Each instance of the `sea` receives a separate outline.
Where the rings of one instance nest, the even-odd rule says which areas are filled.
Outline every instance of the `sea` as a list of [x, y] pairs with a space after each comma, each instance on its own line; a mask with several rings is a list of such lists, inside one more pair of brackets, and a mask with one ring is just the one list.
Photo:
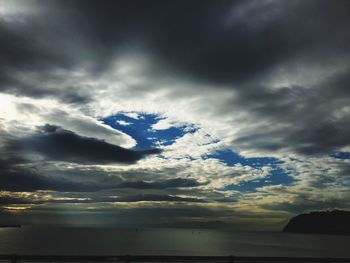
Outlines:
[[44, 227], [24, 226], [20, 228], [0, 228], [0, 254], [30, 254], [53, 255], [176, 255], [225, 256], [282, 256], [305, 257], [350, 257], [350, 236], [316, 235], [283, 233], [277, 232], [241, 232], [206, 229], [149, 228], [134, 228], [122, 229], [107, 227]]

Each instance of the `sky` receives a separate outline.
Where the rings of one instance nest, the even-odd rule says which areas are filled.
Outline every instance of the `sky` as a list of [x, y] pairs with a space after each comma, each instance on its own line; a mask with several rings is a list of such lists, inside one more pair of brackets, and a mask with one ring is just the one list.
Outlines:
[[252, 0], [248, 1], [206, 0], [121, 0], [115, 1], [67, 0], [0, 0], [0, 223], [86, 225], [112, 225], [120, 227], [207, 227], [246, 230], [280, 230], [289, 218], [297, 214], [318, 210], [349, 209], [350, 202], [350, 1], [344, 0]]

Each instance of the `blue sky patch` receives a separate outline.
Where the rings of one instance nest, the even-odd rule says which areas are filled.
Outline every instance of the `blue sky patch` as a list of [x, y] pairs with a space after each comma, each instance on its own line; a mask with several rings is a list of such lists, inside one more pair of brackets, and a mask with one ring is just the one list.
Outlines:
[[337, 152], [333, 154], [331, 154], [331, 157], [339, 159], [350, 159], [350, 152]]
[[272, 171], [270, 171], [270, 174], [266, 177], [262, 179], [251, 181], [243, 182], [239, 184], [233, 185], [229, 185], [225, 187], [225, 190], [237, 190], [241, 192], [252, 192], [256, 190], [256, 188], [263, 187], [263, 186], [276, 185], [282, 184], [283, 185], [288, 185], [292, 184], [295, 180], [292, 176], [288, 175], [285, 170], [279, 167], [273, 167]]
[[249, 192], [254, 191], [259, 187], [270, 185], [277, 185], [279, 184], [288, 185], [294, 182], [294, 178], [288, 174], [289, 173], [280, 167], [283, 162], [275, 158], [269, 157], [263, 157], [245, 158], [236, 153], [232, 151], [227, 149], [218, 151], [213, 154], [207, 155], [206, 158], [214, 158], [218, 159], [227, 165], [232, 166], [236, 164], [247, 165], [257, 169], [260, 169], [265, 166], [270, 166], [272, 169], [269, 175], [265, 178], [257, 180], [245, 182], [235, 185], [229, 185], [225, 187], [225, 190], [236, 190]]
[[281, 161], [275, 158], [269, 157], [263, 157], [245, 158], [234, 152], [228, 149], [224, 150], [220, 150], [212, 154], [206, 156], [205, 158], [213, 158], [218, 159], [224, 163], [231, 166], [237, 164], [248, 165], [254, 168], [261, 168], [268, 165], [277, 165], [282, 163]]
[[137, 144], [133, 149], [136, 150], [144, 150], [163, 146], [167, 146], [173, 144], [177, 138], [183, 137], [186, 133], [194, 133], [197, 129], [193, 126], [189, 125], [185, 125], [178, 127], [171, 127], [167, 129], [161, 130], [156, 130], [152, 129], [152, 126], [164, 118], [158, 115], [154, 114], [138, 114], [138, 118], [133, 118], [122, 112], [102, 119], [101, 121], [106, 124], [113, 128], [123, 132], [131, 136], [136, 140]]
[[[137, 143], [133, 150], [144, 150], [152, 148], [165, 146], [173, 144], [175, 140], [183, 136], [188, 133], [193, 133], [199, 130], [192, 125], [185, 125], [178, 127], [172, 127], [162, 130], [156, 130], [152, 129], [152, 126], [165, 118], [155, 114], [138, 113], [136, 118], [128, 113], [121, 112], [114, 115], [102, 119], [103, 123], [108, 125], [113, 128], [123, 132], [133, 137]], [[270, 166], [272, 169], [268, 177], [258, 180], [245, 182], [235, 185], [229, 185], [225, 187], [225, 190], [235, 190], [243, 192], [247, 192], [254, 191], [256, 188], [268, 185], [275, 185], [280, 184], [287, 185], [294, 182], [294, 178], [287, 173], [289, 172], [281, 168], [282, 161], [271, 157], [262, 157], [246, 158], [228, 149], [224, 149], [202, 157], [205, 159], [213, 158], [219, 160], [228, 166], [232, 166], [238, 164], [250, 166], [256, 169], [261, 169], [266, 166]], [[349, 157], [348, 153], [337, 153], [336, 158], [343, 158], [347, 156]]]

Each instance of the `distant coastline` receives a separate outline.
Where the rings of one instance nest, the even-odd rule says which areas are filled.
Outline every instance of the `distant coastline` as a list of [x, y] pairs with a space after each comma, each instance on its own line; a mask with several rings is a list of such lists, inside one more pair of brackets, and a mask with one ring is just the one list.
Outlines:
[[290, 220], [287, 224], [282, 231], [290, 233], [298, 233], [319, 234], [342, 235], [350, 235], [350, 212], [341, 210], [332, 210], [334, 211], [315, 212], [311, 212], [307, 214], [301, 214], [290, 219]]
[[19, 224], [0, 224], [0, 228], [18, 228], [22, 226]]

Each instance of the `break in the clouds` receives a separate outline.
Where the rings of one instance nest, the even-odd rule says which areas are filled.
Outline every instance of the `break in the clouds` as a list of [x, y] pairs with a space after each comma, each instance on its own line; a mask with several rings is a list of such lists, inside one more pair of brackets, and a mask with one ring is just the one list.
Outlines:
[[347, 0], [275, 1], [167, 1], [82, 1], [0, 0], [0, 195], [1, 217], [25, 223], [37, 222], [60, 211], [72, 211], [73, 206], [88, 215], [92, 210], [99, 214], [98, 222], [110, 222], [115, 213], [128, 221], [135, 214], [144, 223], [155, 225], [166, 222], [171, 225], [218, 222], [225, 226], [234, 224], [271, 228], [280, 226], [291, 214], [317, 209], [347, 208], [349, 204], [350, 172], [350, 88], [350, 31], [350, 4]]

